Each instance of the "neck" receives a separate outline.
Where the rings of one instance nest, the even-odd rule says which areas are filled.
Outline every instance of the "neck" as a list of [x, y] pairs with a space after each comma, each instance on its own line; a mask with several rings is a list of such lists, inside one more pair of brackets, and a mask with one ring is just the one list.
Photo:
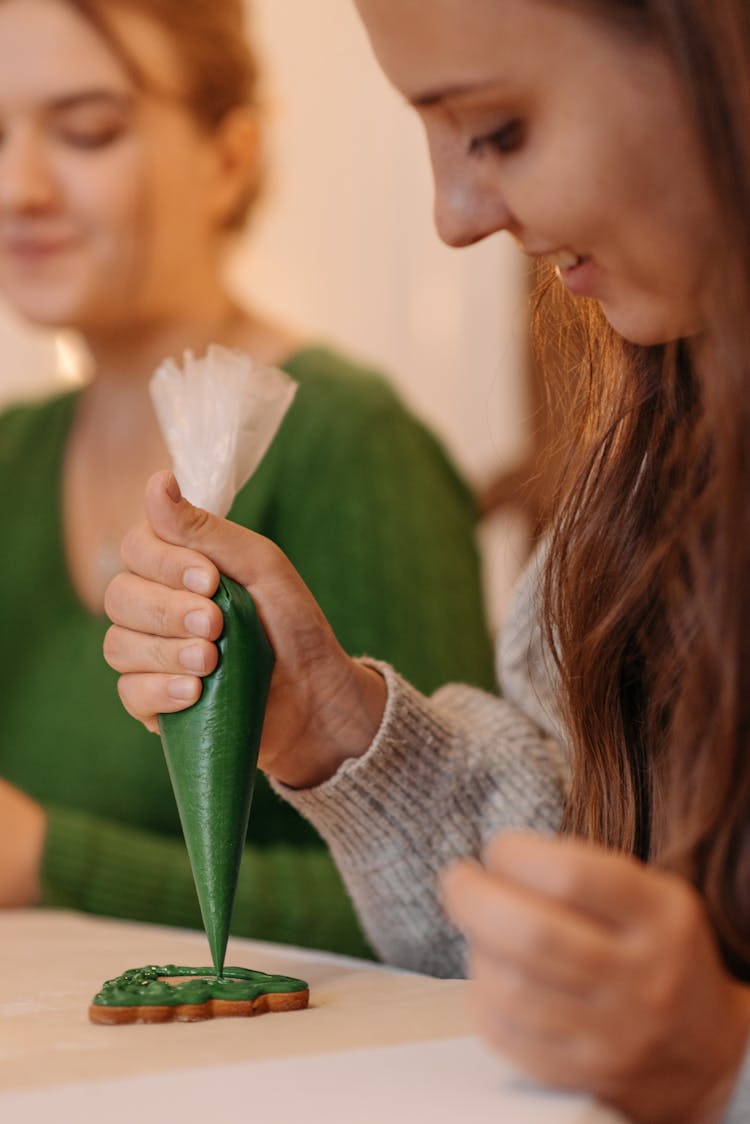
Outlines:
[[169, 356], [180, 362], [186, 348], [201, 355], [211, 342], [222, 342], [232, 347], [243, 330], [247, 330], [249, 318], [224, 292], [219, 292], [212, 301], [202, 303], [199, 310], [188, 311], [85, 331], [84, 338], [91, 356], [97, 384], [123, 383], [140, 391], [158, 365]]

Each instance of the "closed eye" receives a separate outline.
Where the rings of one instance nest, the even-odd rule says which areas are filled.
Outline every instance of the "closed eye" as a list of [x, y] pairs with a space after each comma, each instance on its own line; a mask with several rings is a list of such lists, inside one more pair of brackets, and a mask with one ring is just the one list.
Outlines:
[[48, 110], [49, 128], [58, 139], [71, 147], [86, 150], [93, 150], [105, 148], [115, 143], [129, 131], [135, 112], [135, 103], [132, 95], [116, 91], [91, 89], [78, 92], [56, 99]]
[[83, 150], [93, 150], [105, 148], [113, 144], [121, 138], [125, 132], [125, 126], [121, 123], [106, 124], [102, 123], [85, 127], [61, 127], [58, 131], [59, 137], [69, 146]]
[[468, 155], [473, 156], [482, 156], [489, 151], [506, 155], [518, 150], [524, 142], [526, 132], [525, 123], [519, 118], [515, 118], [488, 134], [472, 139], [468, 147]]

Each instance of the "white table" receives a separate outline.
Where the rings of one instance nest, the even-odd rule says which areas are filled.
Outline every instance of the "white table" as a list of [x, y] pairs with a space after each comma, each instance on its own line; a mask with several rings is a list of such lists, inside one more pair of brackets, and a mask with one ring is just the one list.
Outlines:
[[105, 1124], [232, 1124], [243, 1120], [267, 1124], [421, 1124], [454, 1124], [615, 1124], [615, 1117], [583, 1098], [544, 1093], [525, 1082], [474, 1037], [463, 981], [442, 981], [386, 969], [367, 962], [258, 942], [231, 939], [226, 963], [297, 976], [311, 983], [310, 1009], [247, 1019], [109, 1027], [91, 1025], [87, 1016], [88, 1004], [104, 980], [147, 963], [205, 964], [211, 960], [202, 934], [54, 911], [0, 912], [0, 1121], [4, 1124], [101, 1122]]

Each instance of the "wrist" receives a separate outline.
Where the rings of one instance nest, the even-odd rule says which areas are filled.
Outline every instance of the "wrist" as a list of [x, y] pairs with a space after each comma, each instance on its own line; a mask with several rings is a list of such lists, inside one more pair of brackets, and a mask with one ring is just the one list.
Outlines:
[[381, 724], [387, 701], [387, 686], [384, 677], [375, 669], [354, 660], [347, 660], [347, 676], [330, 692], [330, 697], [318, 713], [317, 728], [311, 740], [318, 748], [306, 755], [302, 767], [297, 769], [293, 778], [277, 777], [290, 787], [301, 789], [315, 787], [330, 779], [347, 760], [357, 759], [365, 754], [371, 745]]

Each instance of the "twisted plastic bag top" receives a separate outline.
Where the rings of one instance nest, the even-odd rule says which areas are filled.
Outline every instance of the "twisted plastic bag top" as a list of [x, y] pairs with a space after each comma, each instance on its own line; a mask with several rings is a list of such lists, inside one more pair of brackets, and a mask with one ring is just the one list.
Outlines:
[[297, 384], [287, 373], [275, 368], [257, 366], [248, 354], [211, 343], [204, 358], [196, 358], [191, 351], [185, 351], [182, 369], [172, 358], [163, 361], [151, 378], [150, 391], [161, 429], [173, 462], [173, 469], [183, 494], [192, 503], [220, 516], [226, 515], [237, 493], [257, 468], [271, 443], [297, 390]]

